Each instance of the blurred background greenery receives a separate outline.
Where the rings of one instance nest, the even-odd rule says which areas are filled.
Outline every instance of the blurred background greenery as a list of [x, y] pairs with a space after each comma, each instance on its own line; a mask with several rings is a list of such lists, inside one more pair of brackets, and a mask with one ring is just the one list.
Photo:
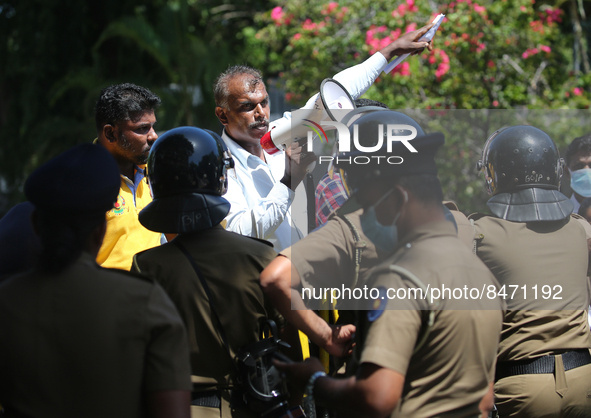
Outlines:
[[[164, 103], [157, 113], [159, 132], [184, 124], [222, 130], [214, 114], [213, 81], [229, 64], [244, 63], [261, 68], [267, 81], [274, 115], [303, 104], [325, 78], [364, 59], [401, 34], [427, 23], [439, 12], [447, 16], [435, 40], [435, 50], [407, 60], [388, 75], [384, 73], [364, 97], [382, 101], [394, 109], [450, 110], [461, 109], [561, 109], [552, 135], [562, 149], [577, 135], [591, 131], [588, 116], [591, 93], [590, 43], [591, 0], [540, 1], [524, 0], [387, 1], [383, 0], [304, 1], [242, 0], [105, 0], [98, 2], [71, 0], [0, 0], [0, 216], [23, 199], [22, 186], [28, 174], [38, 165], [75, 144], [95, 139], [94, 104], [102, 88], [114, 83], [131, 82], [148, 87], [160, 96]], [[473, 118], [461, 116], [467, 125], [481, 129], [477, 136], [442, 121], [435, 124], [448, 133], [446, 150], [440, 156], [440, 173], [447, 198], [457, 201], [464, 212], [483, 210], [487, 196], [474, 168], [486, 136], [501, 126], [492, 126], [488, 112], [480, 112]], [[545, 112], [526, 122], [555, 120]], [[574, 114], [565, 109], [580, 109]]]

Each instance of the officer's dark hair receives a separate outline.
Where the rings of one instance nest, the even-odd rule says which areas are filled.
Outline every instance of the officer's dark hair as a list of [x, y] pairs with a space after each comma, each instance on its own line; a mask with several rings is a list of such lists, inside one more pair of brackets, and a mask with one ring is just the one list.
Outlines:
[[569, 167], [573, 157], [578, 153], [586, 153], [591, 154], [591, 133], [574, 139], [569, 145], [566, 151], [565, 158], [566, 166]]
[[440, 206], [443, 199], [442, 187], [439, 179], [436, 175], [428, 174], [419, 174], [415, 175], [403, 176], [392, 179], [385, 179], [380, 182], [388, 189], [389, 189], [396, 185], [399, 185], [412, 194], [419, 201], [426, 206]]
[[105, 215], [82, 218], [69, 218], [46, 211], [40, 210], [34, 212], [36, 231], [42, 244], [42, 249], [39, 261], [39, 268], [43, 271], [50, 274], [56, 274], [62, 271], [77, 259], [86, 247], [87, 241], [92, 231], [105, 221]]
[[161, 103], [161, 99], [155, 94], [146, 88], [129, 83], [124, 83], [107, 87], [102, 90], [95, 107], [95, 120], [97, 132], [101, 132], [103, 128], [106, 124], [115, 124], [116, 122], [130, 120], [134, 122], [140, 119], [145, 112], [150, 111], [154, 111]]
[[371, 106], [384, 108], [385, 109], [389, 109], [387, 105], [381, 102], [369, 99], [361, 98], [360, 99], [356, 99], [354, 102], [356, 107], [358, 108]]
[[226, 71], [222, 72], [217, 78], [214, 84], [213, 88], [216, 105], [224, 109], [228, 109], [229, 89], [229, 83], [235, 76], [246, 75], [249, 77], [246, 81], [247, 87], [249, 91], [254, 92], [259, 84], [263, 83], [262, 74], [259, 70], [246, 65], [235, 65], [229, 67]]
[[589, 208], [590, 206], [591, 208], [591, 197], [584, 199], [581, 203], [577, 213], [581, 216], [585, 217], [586, 219], [586, 213]]

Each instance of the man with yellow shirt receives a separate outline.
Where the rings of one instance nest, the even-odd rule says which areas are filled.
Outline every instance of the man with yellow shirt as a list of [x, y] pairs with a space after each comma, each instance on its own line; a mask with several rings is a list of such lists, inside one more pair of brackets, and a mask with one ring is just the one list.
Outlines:
[[96, 261], [103, 267], [130, 270], [134, 254], [161, 244], [161, 234], [150, 231], [143, 227], [138, 220], [138, 213], [153, 200], [145, 173], [145, 167], [151, 146], [158, 137], [154, 129], [156, 119], [154, 111], [162, 103], [159, 97], [146, 88], [127, 83], [107, 87], [102, 90], [95, 108], [95, 115], [98, 137], [95, 142], [105, 147], [115, 159], [119, 167], [121, 178], [121, 186], [115, 207], [107, 213], [107, 231]]

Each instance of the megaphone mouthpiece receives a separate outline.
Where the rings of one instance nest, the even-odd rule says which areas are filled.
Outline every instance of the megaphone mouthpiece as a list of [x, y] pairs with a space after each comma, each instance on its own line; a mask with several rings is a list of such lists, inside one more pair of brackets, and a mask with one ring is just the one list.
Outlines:
[[268, 131], [268, 132], [261, 137], [260, 142], [261, 146], [267, 153], [272, 155], [280, 151], [280, 149], [276, 147], [276, 146], [272, 139], [271, 134], [271, 130]]
[[330, 109], [340, 110], [353, 109], [356, 107], [353, 100], [343, 85], [332, 79], [326, 79], [321, 83], [320, 90], [312, 107], [307, 105], [301, 109], [293, 120], [284, 118], [273, 122], [269, 125], [269, 130], [260, 140], [261, 147], [270, 154], [286, 149], [294, 140], [306, 138], [309, 125], [302, 122], [311, 122], [314, 124], [320, 123], [323, 119], [336, 121], [337, 118]]

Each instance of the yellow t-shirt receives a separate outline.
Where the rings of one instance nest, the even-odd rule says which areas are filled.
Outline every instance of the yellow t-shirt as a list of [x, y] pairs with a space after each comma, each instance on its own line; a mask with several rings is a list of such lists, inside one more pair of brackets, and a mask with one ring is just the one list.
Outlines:
[[[134, 202], [133, 183], [126, 176], [121, 176], [121, 188], [114, 208], [107, 213], [107, 229], [104, 240], [96, 260], [103, 267], [130, 270], [132, 264], [133, 256], [137, 253], [161, 244], [161, 234], [150, 231], [141, 225], [138, 218], [139, 212], [152, 201], [151, 192], [145, 176], [136, 182]], [[144, 174], [140, 171], [135, 169], [136, 178]]]

